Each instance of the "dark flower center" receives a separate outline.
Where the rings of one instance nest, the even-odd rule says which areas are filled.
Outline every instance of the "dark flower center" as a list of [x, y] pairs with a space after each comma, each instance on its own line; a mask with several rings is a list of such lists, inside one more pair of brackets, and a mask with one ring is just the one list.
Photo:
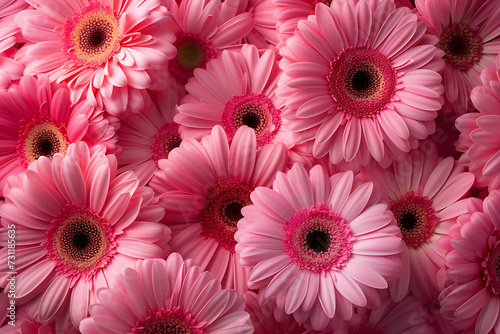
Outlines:
[[309, 249], [316, 253], [323, 253], [328, 251], [331, 242], [331, 238], [329, 234], [325, 231], [321, 230], [313, 230], [308, 232], [305, 238], [304, 242], [304, 246]]
[[178, 124], [167, 122], [161, 126], [158, 131], [153, 138], [153, 142], [150, 147], [150, 150], [154, 160], [157, 164], [160, 159], [164, 159], [168, 158], [169, 152], [175, 148], [180, 146], [182, 140], [178, 132]]
[[441, 36], [439, 46], [445, 53], [444, 60], [449, 64], [459, 70], [465, 71], [472, 67], [480, 59], [482, 52], [482, 43], [481, 38], [474, 29], [472, 29], [466, 24], [461, 23], [451, 25]]

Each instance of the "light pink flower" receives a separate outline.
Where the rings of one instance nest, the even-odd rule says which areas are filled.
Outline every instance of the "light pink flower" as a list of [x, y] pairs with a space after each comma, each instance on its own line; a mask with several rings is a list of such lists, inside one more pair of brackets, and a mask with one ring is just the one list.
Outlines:
[[445, 259], [448, 269], [446, 273], [447, 277], [452, 283], [440, 295], [442, 312], [445, 317], [452, 320], [451, 324], [458, 330], [469, 333], [490, 333], [491, 329], [496, 333], [500, 332], [500, 273], [498, 267], [500, 260], [500, 191], [494, 189], [484, 201], [483, 208], [484, 212], [478, 211], [467, 214], [467, 221], [460, 227], [459, 235], [451, 239], [451, 244], [454, 249], [447, 254]]
[[424, 139], [435, 130], [434, 119], [442, 104], [442, 92], [441, 77], [438, 73], [443, 69], [442, 51], [436, 48], [434, 38], [425, 35], [426, 25], [405, 7], [398, 8], [390, 1], [375, 1], [333, 0], [330, 7], [323, 4], [317, 4], [315, 14], [299, 22], [295, 35], [287, 40], [286, 45], [279, 50], [283, 58], [280, 63], [284, 72], [278, 84], [277, 95], [287, 99], [283, 113], [284, 125], [292, 132], [297, 143], [313, 142], [312, 152], [315, 157], [329, 156], [333, 164], [345, 161], [366, 165], [373, 159], [386, 166], [417, 145], [419, 139]]
[[194, 259], [202, 269], [212, 272], [215, 277], [220, 280], [224, 288], [236, 289], [240, 295], [247, 291], [248, 269], [240, 266], [238, 253], [234, 253], [236, 224], [241, 217], [241, 208], [251, 204], [250, 194], [256, 186], [270, 186], [277, 172], [284, 169], [286, 150], [283, 144], [267, 145], [257, 152], [255, 134], [253, 130], [245, 126], [239, 128], [230, 146], [223, 129], [219, 126], [215, 126], [211, 134], [203, 138], [201, 143], [192, 139], [183, 140], [180, 147], [170, 151], [168, 159], [158, 161], [160, 169], [149, 184], [159, 195], [159, 204], [165, 208], [165, 221], [172, 230], [172, 238], [169, 244], [174, 252], [178, 252], [185, 258]]
[[460, 199], [464, 197], [474, 182], [474, 176], [463, 169], [452, 157], [442, 158], [438, 156], [435, 144], [430, 139], [422, 142], [419, 148], [410, 152], [402, 161], [393, 163], [390, 168], [384, 169], [376, 165], [365, 168], [361, 172], [365, 179], [371, 181], [384, 193], [401, 231], [403, 240], [407, 246], [403, 253], [403, 265], [401, 269], [401, 276], [395, 281], [390, 283], [391, 296], [398, 302], [410, 291], [421, 302], [428, 303], [437, 298], [440, 292], [437, 275], [440, 269], [444, 268], [444, 259], [445, 251], [437, 246], [437, 240], [448, 233], [450, 229], [456, 222], [457, 217], [467, 210], [466, 201]]
[[152, 96], [153, 103], [150, 109], [140, 114], [132, 114], [122, 120], [119, 130], [117, 131], [118, 143], [122, 148], [122, 153], [118, 158], [118, 163], [119, 171], [133, 170], [142, 184], [146, 184], [158, 169], [158, 160], [167, 158], [170, 151], [174, 148], [180, 146], [181, 138], [178, 130], [179, 126], [173, 119], [176, 112], [177, 98], [177, 93], [173, 90], [168, 90], [164, 92], [149, 92]]
[[449, 0], [416, 0], [415, 4], [419, 14], [419, 19], [428, 24], [428, 32], [440, 39], [436, 45], [444, 51], [444, 58], [446, 65], [444, 71], [444, 79], [445, 97], [453, 106], [456, 113], [461, 114], [467, 112], [470, 101], [470, 92], [476, 85], [481, 85], [480, 72], [485, 68], [495, 68], [495, 58], [500, 51], [500, 3], [495, 0], [465, 0], [461, 1]]
[[321, 166], [314, 166], [309, 173], [300, 165], [296, 164], [286, 174], [279, 172], [273, 184], [273, 189], [258, 186], [251, 195], [252, 204], [242, 209], [243, 218], [238, 223], [238, 230], [235, 235], [237, 243], [235, 250], [240, 256], [241, 264], [252, 269], [248, 284], [250, 289], [262, 289], [265, 297], [276, 301], [277, 307], [289, 314], [293, 314], [296, 321], [311, 326], [314, 331], [332, 327], [338, 319], [351, 320], [354, 306], [377, 308], [381, 302], [376, 289], [387, 289], [388, 281], [397, 277], [401, 266], [400, 255], [404, 245], [392, 214], [385, 204], [379, 204], [380, 194], [374, 189], [372, 183], [362, 181], [349, 172], [335, 174], [329, 178]]
[[245, 304], [243, 297], [237, 295], [235, 291], [221, 288], [221, 284], [209, 272], [204, 272], [191, 260], [184, 261], [178, 253], [172, 253], [166, 260], [160, 259], [139, 261], [134, 269], [128, 268], [116, 278], [113, 288], [106, 288], [98, 290], [96, 303], [89, 308], [91, 316], [83, 321], [80, 326], [80, 330], [83, 334], [134, 333], [181, 333], [204, 334], [229, 333], [248, 334], [253, 333], [253, 327], [250, 321], [248, 313], [244, 311]]
[[476, 186], [483, 188], [487, 187], [491, 190], [500, 188], [500, 135], [500, 93], [497, 87], [500, 83], [500, 78], [498, 70], [500, 67], [500, 56], [498, 56], [496, 63], [497, 70], [488, 69], [484, 69], [480, 75], [484, 85], [476, 87], [472, 90], [471, 95], [472, 102], [479, 112], [467, 113], [459, 117], [456, 121], [456, 125], [461, 134], [457, 143], [457, 150], [463, 153], [460, 159], [476, 177]]
[[277, 308], [271, 306], [273, 301], [265, 299], [263, 293], [256, 294], [254, 291], [247, 291], [244, 295], [246, 302], [246, 311], [250, 314], [250, 318], [255, 329], [255, 333], [262, 334], [274, 334], [278, 333], [299, 334], [306, 332], [305, 328], [296, 322], [292, 315], [281, 312], [276, 318], [274, 314]]
[[243, 125], [253, 128], [256, 134], [258, 148], [268, 143], [282, 141], [290, 146], [294, 145], [290, 133], [281, 127], [281, 112], [285, 101], [276, 96], [276, 84], [281, 73], [276, 58], [276, 53], [272, 50], [267, 50], [260, 56], [256, 46], [244, 45], [240, 52], [224, 51], [219, 59], [215, 59], [209, 62], [206, 69], [197, 70], [194, 77], [186, 85], [186, 90], [190, 93], [181, 100], [178, 108], [179, 112], [173, 119], [181, 125], [179, 129], [182, 138], [191, 138], [199, 139], [208, 134], [215, 125], [221, 125], [231, 142], [238, 128]]
[[27, 170], [9, 178], [4, 189], [5, 202], [0, 204], [0, 214], [2, 218], [0, 264], [2, 287], [8, 292], [10, 285], [6, 279], [12, 269], [8, 268], [7, 230], [15, 227], [16, 243], [16, 305], [26, 304], [31, 314], [39, 323], [47, 324], [57, 317], [71, 321], [76, 328], [80, 321], [88, 316], [88, 306], [95, 302], [95, 292], [102, 287], [107, 287], [117, 273], [134, 264], [137, 259], [162, 257], [168, 254], [167, 242], [170, 236], [170, 229], [159, 222], [164, 213], [161, 207], [153, 203], [153, 191], [149, 188], [138, 186], [139, 182], [133, 172], [116, 173], [116, 158], [112, 155], [104, 155], [102, 150], [91, 154], [86, 144], [81, 142], [69, 146], [65, 156], [56, 152], [52, 159], [41, 157], [30, 165]]
[[148, 106], [149, 102], [145, 89], [163, 90], [168, 86], [166, 65], [169, 59], [175, 57], [175, 49], [172, 45], [176, 37], [163, 26], [168, 19], [168, 10], [157, 1], [69, 0], [47, 0], [43, 2], [28, 0], [36, 10], [25, 10], [16, 15], [16, 22], [21, 26], [23, 37], [29, 42], [18, 57], [26, 62], [25, 74], [37, 74], [46, 73], [52, 81], [67, 82], [71, 92], [71, 98], [73, 103], [85, 98], [93, 106], [104, 108], [113, 115], [123, 115], [126, 111], [140, 112]]
[[[195, 68], [205, 68], [208, 61], [219, 56], [224, 49], [230, 48], [241, 41], [252, 29], [254, 25], [252, 14], [248, 12], [239, 13], [233, 16], [224, 14], [223, 5], [220, 0], [209, 0], [205, 1], [195, 0], [183, 0], [179, 2], [171, 0], [168, 7], [172, 14], [172, 19], [169, 23], [169, 27], [176, 35], [177, 39], [174, 45], [177, 49], [177, 56], [168, 64], [169, 72], [180, 85], [184, 85], [193, 74]], [[240, 3], [237, 1], [230, 1], [231, 6]]]
[[50, 83], [46, 75], [42, 75], [37, 79], [30, 76], [24, 76], [20, 81], [19, 88], [0, 93], [0, 122], [2, 126], [0, 133], [0, 194], [8, 175], [12, 175], [27, 168], [27, 166], [41, 156], [53, 157], [57, 153], [64, 154], [70, 144], [80, 141], [86, 142], [91, 148], [95, 146], [104, 146], [111, 153], [117, 152], [115, 130], [118, 126], [118, 120], [114, 117], [106, 115], [103, 110], [92, 108], [85, 100], [73, 106], [70, 101], [70, 92], [65, 84]]

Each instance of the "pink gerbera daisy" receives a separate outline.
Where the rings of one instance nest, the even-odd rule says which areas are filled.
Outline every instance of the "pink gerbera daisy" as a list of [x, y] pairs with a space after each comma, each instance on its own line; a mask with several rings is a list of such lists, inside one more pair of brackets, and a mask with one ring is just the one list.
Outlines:
[[252, 204], [242, 209], [243, 218], [238, 223], [236, 251], [240, 256], [242, 265], [250, 267], [249, 289], [263, 289], [265, 298], [275, 300], [278, 308], [294, 316], [299, 323], [304, 323], [316, 331], [331, 327], [339, 319], [350, 320], [353, 313], [353, 306], [376, 308], [381, 303], [376, 290], [387, 288], [389, 280], [396, 278], [401, 267], [400, 254], [404, 245], [392, 214], [385, 204], [379, 204], [380, 195], [370, 182], [363, 182], [350, 172], [338, 173], [329, 178], [323, 168], [318, 165], [312, 168], [309, 174], [300, 164], [296, 164], [286, 174], [278, 172], [272, 188], [258, 187], [251, 195]]
[[0, 122], [2, 126], [0, 133], [0, 194], [8, 176], [26, 169], [28, 165], [41, 156], [53, 157], [57, 153], [64, 154], [72, 142], [85, 141], [91, 147], [96, 146], [105, 146], [108, 150], [108, 154], [117, 151], [115, 131], [118, 125], [118, 120], [114, 117], [105, 115], [103, 110], [92, 108], [85, 100], [73, 106], [70, 101], [70, 92], [65, 84], [50, 83], [47, 77], [43, 75], [37, 79], [30, 76], [24, 76], [20, 81], [19, 88], [0, 93]]
[[437, 240], [448, 233], [459, 215], [467, 210], [465, 200], [460, 201], [466, 194], [474, 182], [474, 176], [464, 170], [452, 157], [442, 158], [438, 156], [435, 144], [430, 139], [422, 142], [419, 148], [410, 152], [403, 161], [395, 162], [389, 169], [384, 169], [379, 166], [375, 166], [362, 169], [362, 174], [367, 180], [371, 181], [384, 193], [401, 231], [403, 240], [407, 246], [403, 254], [403, 265], [399, 279], [390, 283], [392, 297], [398, 302], [410, 291], [419, 300], [424, 303], [429, 303], [438, 297], [440, 290], [437, 277], [439, 270], [443, 268], [445, 251], [438, 247]]
[[500, 51], [500, 3], [496, 0], [416, 0], [415, 3], [421, 20], [428, 24], [428, 32], [439, 38], [437, 46], [445, 52], [444, 58], [446, 65], [444, 71], [444, 85], [446, 98], [455, 108], [455, 112], [462, 114], [466, 112], [470, 101], [469, 95], [473, 87], [481, 85], [480, 72], [485, 68], [495, 68], [495, 58]]
[[276, 83], [281, 73], [273, 50], [267, 50], [260, 56], [256, 46], [244, 45], [240, 52], [224, 51], [220, 59], [215, 59], [207, 64], [207, 69], [196, 71], [194, 78], [186, 84], [186, 90], [190, 93], [181, 100], [178, 108], [179, 112], [175, 117], [175, 121], [181, 125], [179, 129], [182, 137], [200, 139], [205, 135], [209, 134], [214, 125], [218, 124], [222, 126], [229, 140], [233, 139], [238, 128], [245, 125], [255, 130], [257, 141], [257, 148], [274, 141], [283, 141], [293, 145], [289, 132], [284, 130], [281, 126], [281, 111], [285, 101], [276, 96]]
[[163, 90], [168, 86], [166, 65], [169, 59], [175, 57], [175, 49], [172, 45], [175, 39], [174, 35], [165, 28], [164, 24], [168, 19], [168, 10], [157, 1], [67, 0], [49, 0], [43, 1], [27, 0], [37, 10], [24, 10], [15, 17], [22, 30], [23, 36], [29, 43], [23, 49], [22, 55], [26, 57], [27, 65], [24, 74], [48, 74], [51, 81], [67, 82], [70, 89], [72, 103], [85, 99], [93, 106], [104, 108], [113, 115], [122, 115], [125, 111], [141, 112], [149, 102], [145, 89]]
[[209, 136], [204, 137], [200, 143], [191, 139], [185, 139], [179, 147], [170, 152], [168, 159], [159, 160], [160, 169], [150, 182], [151, 187], [159, 194], [159, 204], [165, 208], [165, 221], [172, 230], [172, 238], [170, 242], [173, 251], [179, 252], [184, 258], [194, 259], [203, 270], [211, 271], [222, 283], [223, 287], [235, 289], [242, 295], [247, 289], [248, 270], [240, 265], [238, 254], [234, 252], [236, 224], [241, 217], [241, 208], [251, 204], [250, 194], [256, 186], [270, 186], [277, 172], [284, 169], [286, 150], [283, 144], [267, 145], [257, 152], [255, 132], [244, 125], [236, 133], [233, 141], [230, 146], [223, 129], [216, 125]]
[[169, 90], [164, 92], [151, 92], [153, 104], [151, 108], [143, 113], [137, 114], [132, 114], [128, 117], [122, 120], [119, 130], [117, 131], [118, 143], [122, 149], [122, 153], [118, 158], [119, 171], [134, 170], [142, 184], [146, 184], [158, 169], [158, 160], [167, 158], [170, 151], [181, 144], [181, 138], [178, 130], [179, 126], [173, 119], [176, 112], [177, 96], [175, 90]]
[[[94, 302], [97, 289], [108, 285], [116, 274], [135, 263], [137, 259], [161, 257], [168, 254], [167, 242], [170, 235], [169, 228], [158, 222], [164, 214], [162, 207], [153, 204], [153, 192], [150, 188], [138, 187], [139, 182], [133, 172], [116, 173], [116, 158], [112, 155], [104, 155], [102, 150], [91, 154], [86, 144], [81, 142], [69, 146], [65, 156], [56, 152], [52, 159], [41, 157], [29, 166], [27, 171], [9, 178], [4, 189], [5, 202], [0, 204], [0, 215], [2, 219], [1, 235], [5, 235], [14, 225], [16, 237], [16, 276], [15, 287], [16, 305], [26, 304], [32, 316], [40, 323], [47, 324], [56, 318], [72, 322], [75, 327], [88, 315], [88, 306]], [[8, 292], [10, 285], [7, 279], [13, 268], [7, 268], [8, 258], [7, 237], [1, 239], [0, 268], [2, 287]]]
[[441, 310], [444, 316], [452, 320], [451, 324], [457, 329], [467, 333], [483, 333], [500, 332], [500, 210], [499, 206], [500, 200], [500, 191], [495, 190], [484, 200], [483, 207], [484, 212], [478, 211], [466, 215], [468, 221], [460, 227], [458, 236], [451, 239], [451, 244], [454, 249], [446, 255], [447, 277], [452, 283], [440, 294], [441, 304]]
[[90, 317], [81, 322], [80, 331], [84, 334], [106, 334], [110, 333], [155, 334], [163, 333], [182, 334], [205, 334], [228, 333], [249, 334], [253, 333], [253, 327], [250, 321], [248, 313], [244, 311], [245, 305], [243, 297], [237, 295], [235, 291], [221, 288], [221, 284], [209, 272], [204, 272], [191, 260], [184, 261], [178, 253], [172, 253], [166, 260], [160, 259], [138, 261], [135, 269], [127, 268], [115, 281], [114, 288], [100, 289], [97, 294], [98, 298], [95, 304], [90, 307]]
[[[222, 12], [222, 2], [218, 0], [209, 0], [205, 1], [195, 0], [183, 0], [179, 1], [170, 1], [168, 7], [172, 14], [172, 19], [169, 23], [169, 27], [176, 35], [177, 39], [174, 45], [177, 49], [177, 55], [168, 65], [170, 73], [182, 87], [193, 74], [195, 68], [205, 68], [209, 60], [218, 57], [224, 49], [228, 48], [239, 42], [252, 30], [254, 23], [251, 13], [246, 12], [232, 16], [226, 15]], [[237, 1], [231, 1], [232, 5], [237, 4]]]
[[445, 66], [440, 56], [442, 52], [433, 45], [435, 41], [429, 36], [424, 36], [426, 25], [405, 7], [397, 8], [390, 0], [376, 1], [333, 0], [330, 7], [323, 4], [317, 4], [315, 14], [299, 22], [295, 35], [287, 40], [286, 46], [279, 50], [283, 57], [280, 64], [284, 72], [279, 83], [277, 95], [287, 99], [283, 115], [285, 126], [294, 133], [294, 138], [298, 143], [313, 142], [312, 152], [315, 157], [329, 156], [333, 164], [344, 161], [367, 165], [372, 158], [386, 166], [394, 159], [399, 159], [402, 154], [417, 146], [418, 140], [425, 138], [435, 130], [434, 119], [442, 104], [442, 92], [441, 77], [438, 73]]
[[[481, 188], [487, 187], [491, 190], [500, 188], [500, 115], [500, 92], [498, 88], [500, 84], [500, 78], [498, 70], [484, 69], [481, 74], [483, 85], [473, 89], [471, 95], [472, 102], [479, 112], [467, 113], [459, 117], [456, 121], [456, 125], [461, 134], [457, 143], [457, 150], [465, 153], [460, 157], [460, 161], [467, 165], [469, 169], [476, 177], [476, 185]], [[500, 70], [500, 56], [497, 56], [496, 68]]]

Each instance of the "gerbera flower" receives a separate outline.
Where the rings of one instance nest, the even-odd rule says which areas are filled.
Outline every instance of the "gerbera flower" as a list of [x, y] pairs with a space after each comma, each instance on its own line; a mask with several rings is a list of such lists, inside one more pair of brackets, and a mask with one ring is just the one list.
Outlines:
[[169, 59], [175, 57], [175, 49], [172, 45], [175, 39], [174, 35], [165, 28], [164, 24], [169, 18], [167, 8], [154, 1], [68, 0], [48, 0], [43, 2], [27, 0], [37, 10], [25, 10], [16, 15], [16, 21], [21, 27], [24, 38], [29, 42], [22, 52], [28, 62], [24, 74], [48, 74], [51, 81], [67, 82], [71, 92], [71, 99], [74, 104], [81, 99], [87, 99], [92, 106], [104, 108], [113, 115], [122, 115], [125, 111], [141, 112], [149, 102], [145, 89], [162, 90], [168, 86], [166, 65]]
[[[479, 112], [467, 113], [459, 117], [456, 121], [456, 125], [461, 134], [457, 143], [457, 150], [465, 153], [459, 158], [476, 177], [476, 186], [483, 188], [487, 187], [491, 190], [500, 188], [500, 174], [499, 170], [500, 156], [500, 139], [499, 135], [500, 123], [500, 93], [496, 87], [500, 84], [500, 78], [496, 70], [484, 69], [481, 76], [484, 85], [476, 87], [472, 90], [471, 97], [472, 101]], [[500, 69], [500, 55], [496, 62], [496, 67]]]
[[[8, 226], [15, 225], [16, 241], [16, 280], [15, 285], [16, 305], [26, 304], [31, 314], [39, 323], [47, 324], [57, 317], [71, 321], [76, 328], [80, 321], [88, 316], [88, 306], [94, 302], [96, 290], [109, 284], [117, 273], [134, 264], [137, 259], [162, 257], [168, 254], [167, 242], [170, 234], [169, 228], [159, 222], [164, 213], [161, 207], [153, 204], [153, 191], [149, 188], [137, 186], [139, 182], [133, 172], [116, 173], [116, 158], [112, 155], [104, 155], [102, 150], [91, 154], [84, 141], [69, 146], [65, 156], [56, 152], [52, 160], [43, 156], [30, 165], [27, 170], [9, 178], [4, 189], [5, 202], [0, 204], [0, 214], [2, 221], [1, 234], [6, 235]], [[2, 262], [0, 270], [2, 286], [8, 293], [9, 285], [6, 280], [9, 276], [7, 238], [1, 240], [0, 258]]]
[[195, 77], [186, 84], [186, 90], [190, 93], [181, 100], [178, 108], [179, 112], [175, 117], [175, 121], [181, 125], [179, 129], [182, 137], [200, 139], [205, 135], [209, 134], [214, 125], [220, 124], [231, 142], [236, 132], [239, 127], [245, 125], [254, 129], [257, 139], [257, 148], [274, 141], [283, 141], [292, 147], [293, 143], [290, 133], [281, 127], [281, 110], [284, 104], [284, 100], [276, 97], [276, 83], [281, 73], [276, 60], [275, 51], [267, 50], [260, 56], [256, 46], [244, 45], [240, 52], [224, 51], [220, 59], [214, 59], [208, 63], [207, 69], [196, 71]]
[[47, 76], [43, 75], [36, 79], [30, 76], [25, 76], [20, 80], [19, 89], [12, 89], [7, 92], [0, 92], [0, 122], [2, 126], [0, 133], [0, 194], [8, 176], [26, 169], [28, 165], [41, 156], [53, 157], [57, 153], [64, 154], [72, 142], [85, 141], [90, 147], [96, 146], [105, 146], [109, 153], [117, 152], [115, 130], [118, 125], [118, 119], [105, 115], [103, 110], [99, 110], [92, 107], [84, 100], [76, 105], [71, 105], [68, 87], [64, 84], [50, 83]]
[[380, 195], [369, 181], [364, 183], [350, 172], [338, 173], [329, 178], [323, 168], [318, 165], [312, 168], [309, 174], [300, 164], [296, 164], [286, 174], [279, 172], [273, 184], [273, 189], [258, 186], [251, 195], [252, 204], [242, 209], [243, 218], [238, 222], [238, 229], [235, 235], [237, 243], [235, 250], [240, 256], [241, 265], [251, 268], [248, 286], [252, 289], [263, 289], [265, 298], [275, 300], [278, 308], [294, 316], [298, 322], [308, 324], [315, 330], [323, 330], [339, 319], [350, 320], [353, 313], [353, 306], [376, 308], [380, 302], [376, 289], [388, 288], [387, 281], [394, 279], [400, 271], [400, 254], [404, 246], [393, 216], [385, 204], [379, 204]]
[[328, 155], [333, 163], [357, 161], [366, 166], [372, 158], [386, 166], [394, 159], [399, 159], [402, 154], [417, 146], [417, 139], [424, 139], [435, 130], [434, 119], [442, 104], [442, 94], [441, 76], [437, 73], [443, 69], [442, 52], [433, 45], [435, 39], [424, 36], [426, 25], [418, 21], [407, 7], [396, 8], [392, 1], [349, 1], [333, 0], [330, 7], [323, 4], [317, 4], [315, 14], [299, 22], [295, 35], [287, 40], [286, 46], [279, 50], [283, 57], [280, 64], [284, 72], [279, 82], [278, 96], [288, 99], [283, 114], [285, 126], [293, 132], [296, 143], [313, 142], [312, 152], [316, 158]]
[[457, 329], [469, 333], [490, 333], [493, 329], [495, 333], [500, 332], [500, 273], [499, 269], [500, 257], [500, 192], [496, 189], [484, 200], [483, 207], [484, 212], [475, 212], [466, 216], [470, 219], [460, 227], [460, 235], [453, 238], [450, 242], [454, 249], [446, 255], [447, 278], [453, 283], [440, 294], [441, 304], [441, 310], [444, 316], [452, 320], [451, 324]]
[[146, 184], [158, 169], [158, 160], [167, 158], [170, 151], [174, 148], [180, 145], [181, 139], [178, 129], [178, 124], [173, 119], [176, 112], [177, 98], [177, 93], [173, 90], [168, 90], [164, 92], [149, 92], [152, 96], [153, 103], [151, 109], [139, 114], [132, 114], [122, 120], [119, 130], [117, 131], [118, 143], [122, 148], [122, 153], [118, 158], [119, 171], [133, 170], [136, 174], [142, 184]]
[[444, 51], [444, 58], [446, 65], [444, 71], [444, 81], [445, 95], [448, 101], [454, 106], [455, 112], [462, 114], [467, 111], [470, 100], [469, 95], [473, 87], [481, 85], [480, 72], [485, 68], [495, 68], [495, 58], [500, 51], [500, 3], [495, 0], [466, 0], [457, 2], [453, 0], [416, 0], [415, 4], [419, 14], [419, 19], [427, 23], [429, 32], [440, 39], [436, 45]]
[[[176, 35], [177, 39], [174, 45], [177, 49], [177, 55], [168, 65], [170, 73], [180, 85], [184, 85], [192, 75], [195, 68], [205, 68], [209, 60], [220, 56], [221, 52], [239, 42], [251, 31], [254, 25], [252, 14], [247, 12], [231, 16], [222, 14], [222, 2], [218, 0], [201, 1], [197, 0], [183, 0], [178, 3], [172, 0], [168, 6], [173, 18], [169, 23], [169, 27]], [[231, 5], [236, 4], [235, 0], [231, 1]]]
[[275, 308], [271, 307], [272, 301], [267, 300], [263, 297], [263, 293], [259, 293], [259, 295], [252, 291], [247, 291], [244, 295], [246, 302], [246, 311], [250, 314], [250, 318], [255, 329], [255, 333], [264, 334], [273, 334], [280, 333], [299, 334], [303, 333], [307, 330], [301, 325], [296, 322], [292, 315], [281, 312], [278, 320], [274, 315]]
[[419, 148], [410, 152], [403, 161], [395, 162], [389, 169], [384, 169], [379, 166], [372, 166], [362, 169], [362, 174], [367, 180], [371, 181], [384, 193], [401, 231], [403, 240], [407, 246], [403, 253], [403, 264], [400, 277], [395, 281], [390, 283], [391, 295], [396, 301], [400, 301], [409, 291], [421, 302], [428, 303], [437, 298], [440, 292], [437, 275], [439, 270], [444, 267], [444, 259], [445, 251], [437, 246], [437, 240], [448, 233], [459, 215], [467, 210], [466, 202], [460, 198], [464, 197], [474, 182], [474, 176], [457, 163], [452, 157], [442, 158], [438, 156], [435, 144], [430, 139], [422, 142]]
[[115, 279], [114, 288], [103, 289], [98, 292], [98, 300], [90, 309], [91, 316], [83, 321], [80, 326], [80, 330], [83, 334], [134, 333], [150, 334], [165, 333], [206, 333], [231, 333], [248, 334], [253, 333], [253, 327], [249, 319], [249, 314], [244, 311], [245, 305], [244, 299], [233, 290], [222, 289], [220, 283], [209, 272], [204, 272], [191, 260], [184, 261], [178, 253], [172, 253], [166, 260], [160, 259], [139, 261], [134, 269], [128, 268]]
[[194, 259], [202, 269], [210, 271], [221, 282], [223, 287], [237, 290], [240, 295], [247, 291], [248, 270], [240, 265], [238, 254], [234, 252], [236, 224], [241, 217], [241, 208], [251, 204], [250, 194], [256, 186], [270, 186], [277, 172], [284, 169], [286, 154], [286, 149], [283, 144], [267, 145], [256, 151], [256, 138], [253, 130], [245, 126], [238, 129], [230, 146], [222, 127], [216, 125], [209, 136], [204, 137], [200, 143], [191, 139], [184, 139], [179, 147], [171, 151], [168, 158], [159, 161], [160, 171], [156, 173], [149, 185], [159, 194], [159, 204], [165, 208], [165, 221], [172, 230], [172, 238], [169, 244], [173, 251], [180, 253], [184, 258]]
[[383, 298], [380, 306], [377, 310], [357, 309], [357, 317], [355, 321], [351, 322], [347, 332], [350, 334], [379, 333], [418, 333], [439, 334], [434, 328], [428, 324], [428, 314], [421, 303], [411, 295], [407, 296], [401, 301], [397, 303], [391, 300], [390, 296], [385, 293], [381, 293]]

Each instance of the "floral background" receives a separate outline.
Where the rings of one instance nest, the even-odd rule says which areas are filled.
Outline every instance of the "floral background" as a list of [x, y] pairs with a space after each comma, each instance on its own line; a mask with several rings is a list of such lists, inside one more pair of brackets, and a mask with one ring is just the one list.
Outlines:
[[500, 333], [500, 20], [500, 1], [492, 0], [2, 0], [0, 12], [0, 333], [170, 333], [174, 334], [231, 333]]

